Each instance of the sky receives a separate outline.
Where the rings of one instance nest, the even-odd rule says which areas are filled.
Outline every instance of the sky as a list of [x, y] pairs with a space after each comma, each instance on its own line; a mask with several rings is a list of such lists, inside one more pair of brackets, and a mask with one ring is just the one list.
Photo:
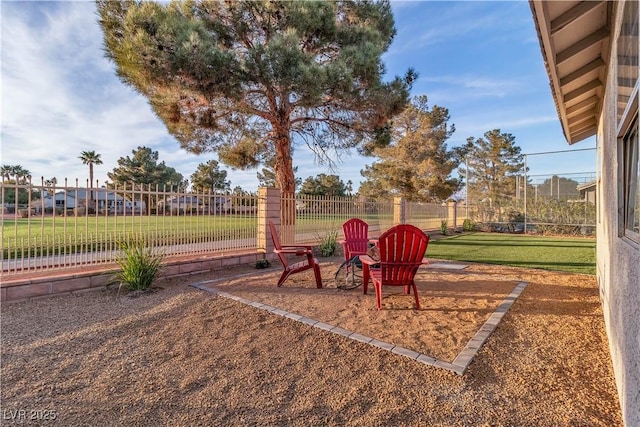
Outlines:
[[[159, 152], [159, 159], [188, 178], [200, 164], [216, 158], [214, 153], [195, 155], [184, 151], [153, 112], [144, 97], [122, 83], [116, 75], [114, 65], [104, 55], [102, 33], [98, 24], [94, 1], [9, 2], [0, 0], [1, 51], [0, 164], [19, 165], [31, 172], [34, 180], [57, 178], [58, 184], [86, 185], [89, 169], [78, 158], [83, 150], [100, 153], [104, 164], [94, 166], [94, 180], [104, 182], [121, 157], [131, 156], [134, 149], [143, 145]], [[582, 182], [586, 172], [595, 171], [595, 136], [570, 147], [564, 137], [552, 97], [528, 1], [469, 2], [391, 1], [398, 33], [383, 58], [387, 71], [385, 81], [404, 74], [409, 67], [420, 74], [412, 89], [412, 96], [427, 95], [430, 106], [437, 105], [447, 108], [456, 130], [447, 143], [450, 148], [463, 144], [468, 137], [478, 138], [494, 128], [512, 134], [527, 159], [530, 175], [541, 177], [554, 174], [572, 177]], [[344, 182], [351, 180], [355, 191], [363, 179], [359, 171], [376, 159], [345, 152], [333, 171], [318, 163], [305, 145], [298, 145], [294, 153], [294, 165], [302, 179], [322, 173], [339, 175]], [[223, 166], [232, 185], [251, 191], [258, 189], [257, 169], [242, 171]], [[536, 153], [578, 149], [582, 151], [542, 155]]]

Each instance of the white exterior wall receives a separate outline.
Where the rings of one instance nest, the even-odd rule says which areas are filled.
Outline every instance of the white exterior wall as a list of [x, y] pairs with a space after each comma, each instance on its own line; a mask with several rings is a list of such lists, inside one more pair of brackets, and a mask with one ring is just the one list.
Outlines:
[[[598, 169], [600, 173], [597, 185], [598, 197], [597, 250], [597, 274], [615, 376], [625, 425], [629, 427], [640, 427], [640, 250], [637, 244], [633, 244], [619, 236], [618, 220], [619, 196], [617, 130], [616, 94], [617, 88], [615, 67], [618, 59], [614, 55], [609, 62], [603, 111], [599, 121], [598, 142]], [[612, 46], [612, 52], [617, 52], [616, 46]], [[619, 16], [615, 28], [619, 28]]]

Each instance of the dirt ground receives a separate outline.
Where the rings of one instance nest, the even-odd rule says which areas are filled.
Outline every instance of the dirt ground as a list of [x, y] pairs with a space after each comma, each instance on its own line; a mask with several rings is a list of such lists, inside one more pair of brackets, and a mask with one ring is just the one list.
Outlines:
[[[340, 259], [322, 259], [323, 289], [316, 289], [310, 274], [293, 275], [282, 288], [275, 287], [279, 269], [257, 270], [246, 267], [161, 281], [157, 291], [133, 298], [108, 290], [1, 305], [1, 372], [2, 424], [65, 425], [307, 425], [556, 426], [614, 426], [622, 424], [596, 282], [591, 276], [473, 264], [464, 269], [425, 268], [418, 277], [421, 311], [411, 310], [413, 299], [396, 290], [385, 290], [384, 310], [376, 311], [374, 290], [363, 296], [361, 287], [350, 290], [336, 289], [333, 276]], [[529, 284], [474, 359], [463, 377], [356, 341], [193, 288], [189, 284], [206, 282], [220, 289], [450, 361], [487, 318], [521, 280]]]

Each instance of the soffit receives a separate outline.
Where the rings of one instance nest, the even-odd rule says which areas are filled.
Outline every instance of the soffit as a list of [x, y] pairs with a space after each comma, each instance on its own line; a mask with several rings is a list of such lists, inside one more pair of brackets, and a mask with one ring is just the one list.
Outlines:
[[551, 1], [529, 0], [534, 19], [545, 64], [550, 81], [553, 96], [566, 139], [572, 144], [597, 133], [598, 119], [601, 109], [610, 48], [612, 4], [606, 1]]

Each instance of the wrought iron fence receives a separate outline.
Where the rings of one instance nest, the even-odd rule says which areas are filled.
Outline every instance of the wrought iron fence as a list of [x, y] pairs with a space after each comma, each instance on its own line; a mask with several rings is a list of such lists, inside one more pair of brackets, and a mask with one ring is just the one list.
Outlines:
[[1, 241], [2, 271], [12, 273], [30, 270], [44, 270], [114, 262], [121, 243], [135, 239], [142, 239], [157, 250], [168, 255], [190, 255], [202, 253], [225, 253], [233, 251], [256, 249], [257, 217], [257, 196], [249, 194], [197, 193], [149, 186], [101, 188], [91, 189], [76, 186], [46, 186], [27, 183], [2, 183], [0, 189], [2, 201], [14, 199], [17, 203], [3, 203]]
[[370, 234], [374, 236], [393, 225], [394, 221], [393, 210], [393, 200], [374, 200], [357, 197], [341, 197], [301, 195], [289, 196], [284, 195], [282, 199], [282, 212], [286, 212], [286, 206], [293, 202], [295, 206], [295, 243], [316, 241], [325, 233], [336, 231], [340, 234], [342, 233], [342, 224], [350, 218], [357, 217], [366, 221], [369, 225]]
[[[450, 208], [451, 204], [447, 203], [425, 203], [411, 202], [406, 204], [406, 222], [414, 225], [422, 229], [439, 229], [442, 221], [449, 221], [448, 226], [453, 227], [458, 225], [459, 220], [464, 219], [464, 213], [460, 211], [456, 211], [450, 212]], [[456, 204], [455, 208], [459, 208]]]
[[[526, 191], [524, 189], [524, 179], [520, 180], [521, 184], [519, 189], [515, 189], [512, 193], [502, 194], [492, 200], [480, 194], [470, 194], [466, 202], [469, 216], [480, 229], [491, 231], [524, 232], [526, 227], [526, 232], [583, 235], [591, 235], [595, 234], [596, 218], [596, 185], [590, 174], [582, 174], [578, 177], [569, 174], [563, 175], [540, 175], [529, 178]], [[557, 182], [564, 182], [571, 182], [563, 188], [558, 186]], [[573, 184], [573, 189], [568, 187]]]
[[[49, 270], [112, 263], [116, 260], [122, 243], [135, 239], [145, 241], [147, 245], [168, 256], [208, 254], [223, 255], [235, 252], [258, 252], [258, 218], [261, 200], [254, 194], [239, 194], [216, 192], [197, 192], [150, 186], [127, 186], [107, 188], [88, 188], [75, 185], [48, 186], [43, 182], [39, 185], [29, 182], [0, 184], [0, 195], [3, 201], [0, 258], [3, 273], [14, 274], [29, 271]], [[322, 197], [298, 195], [280, 197], [281, 213], [290, 205], [295, 213], [292, 242], [317, 244], [327, 232], [336, 231], [341, 235], [341, 224], [352, 216], [362, 218], [370, 224], [370, 233], [373, 238], [397, 222], [412, 223], [424, 229], [437, 229], [442, 220], [449, 220], [450, 227], [454, 224], [446, 205], [406, 203], [398, 200], [370, 200], [358, 197]]]

